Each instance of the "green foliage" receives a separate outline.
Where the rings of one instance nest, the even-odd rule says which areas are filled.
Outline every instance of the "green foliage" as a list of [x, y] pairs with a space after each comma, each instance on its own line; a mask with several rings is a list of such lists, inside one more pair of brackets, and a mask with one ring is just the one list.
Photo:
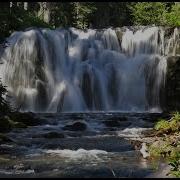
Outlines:
[[96, 6], [95, 8], [94, 3], [90, 2], [74, 2], [73, 4], [72, 2], [73, 8], [73, 17], [74, 21], [73, 23], [77, 28], [84, 29], [88, 27], [89, 25], [89, 19], [93, 12], [94, 13], [96, 10]]
[[73, 19], [72, 15], [73, 9], [71, 4], [69, 3], [55, 3], [51, 10], [51, 19], [50, 24], [54, 27], [60, 27], [60, 26], [64, 27], [71, 26], [72, 24]]
[[171, 11], [167, 13], [166, 13], [165, 17], [166, 15], [166, 24], [170, 26], [180, 26], [180, 3], [177, 3], [173, 5]]
[[105, 28], [110, 26], [113, 27], [118, 27], [128, 25], [132, 25], [131, 19], [130, 7], [134, 4], [131, 2], [99, 2], [95, 3], [96, 10], [97, 11], [93, 12], [91, 20], [93, 27], [98, 28]]
[[164, 18], [166, 11], [166, 4], [161, 2], [139, 2], [130, 7], [132, 11], [132, 14], [135, 26], [136, 25], [153, 25], [151, 24], [160, 25], [164, 25]]
[[176, 177], [180, 177], [180, 151], [179, 151], [177, 152], [176, 152], [175, 156], [172, 158], [171, 159], [169, 163], [172, 167], [171, 172], [171, 174], [175, 176]]
[[179, 112], [175, 112], [172, 114], [172, 118], [168, 121], [163, 119], [161, 119], [156, 123], [154, 128], [156, 129], [154, 130], [160, 130], [165, 131], [165, 132], [169, 130], [171, 132], [175, 132], [180, 130], [180, 114]]
[[137, 25], [150, 25], [154, 24], [160, 26], [158, 25], [175, 26], [180, 26], [180, 3], [176, 3], [160, 2], [138, 2], [129, 7], [132, 11], [132, 15], [134, 24]]
[[10, 107], [8, 103], [4, 98], [4, 96], [7, 92], [6, 88], [2, 85], [1, 80], [0, 82], [0, 113], [2, 114], [6, 114], [4, 113], [10, 112], [11, 108], [10, 110]]
[[155, 130], [163, 130], [161, 129], [165, 130], [169, 128], [169, 122], [168, 124], [167, 120], [161, 119], [156, 123], [155, 128]]
[[75, 26], [73, 27], [84, 29], [89, 27], [102, 28], [109, 26], [116, 26], [128, 25], [130, 22], [130, 12], [129, 5], [132, 3], [122, 2], [99, 2], [101, 3], [95, 2], [69, 2], [63, 3], [65, 2], [58, 3], [56, 2], [48, 3], [48, 6], [45, 8], [49, 8], [50, 14], [50, 21], [46, 24], [43, 17], [47, 9], [43, 11], [41, 4], [36, 2], [28, 3], [28, 10], [24, 10], [23, 3], [20, 3], [14, 2], [11, 8], [9, 1], [7, 3], [2, 3], [0, 9], [0, 18], [1, 22], [0, 29], [0, 35], [3, 35], [3, 37], [9, 36], [13, 31], [18, 30], [22, 30], [25, 28], [34, 26], [39, 27], [50, 27], [48, 28], [64, 27]]
[[[178, 142], [176, 146], [173, 145], [171, 139], [170, 141], [169, 137], [165, 137], [167, 138], [162, 138], [157, 141], [153, 142], [148, 148], [149, 152], [152, 157], [164, 157], [167, 162], [172, 166], [172, 168], [170, 172], [170, 174], [176, 177], [180, 177], [180, 151], [179, 147], [180, 149]], [[176, 138], [178, 139], [178, 134]]]
[[7, 3], [2, 3], [0, 7], [0, 20], [1, 24], [0, 25], [0, 39], [3, 40], [3, 38], [9, 35], [9, 25], [8, 18], [9, 8]]
[[171, 174], [178, 178], [180, 178], [180, 171], [172, 171]]
[[[172, 116], [170, 120], [167, 120], [161, 119], [156, 123], [155, 128], [158, 132], [159, 131], [166, 133], [166, 136], [162, 138], [161, 138], [157, 141], [153, 142], [149, 147], [149, 151], [151, 155], [151, 156], [158, 157], [162, 156], [166, 158], [167, 162], [168, 161], [172, 168], [170, 172], [170, 174], [176, 177], [180, 177], [180, 144], [179, 140], [180, 130], [180, 113], [178, 112], [174, 112], [171, 114]], [[167, 132], [170, 132], [174, 134], [172, 134], [168, 135]]]
[[[104, 28], [109, 26], [116, 27], [134, 25], [150, 25], [154, 24], [157, 25], [180, 26], [180, 3], [164, 2], [65, 2], [52, 2], [48, 2], [45, 10], [42, 2], [28, 2], [28, 9], [25, 11], [23, 2], [12, 2], [12, 6], [10, 8], [10, 2], [2, 2], [0, 8], [0, 37], [3, 41], [3, 38], [8, 36], [14, 31], [23, 30], [26, 28], [34, 26], [35, 27], [44, 27], [48, 28], [67, 27], [73, 26], [77, 28], [83, 29], [91, 27], [96, 28]], [[50, 19], [45, 21], [44, 15], [45, 16], [49, 13]]]
[[167, 142], [163, 141], [161, 141], [153, 143], [149, 148], [149, 151], [151, 155], [156, 157], [157, 155], [157, 157], [162, 155], [163, 152], [167, 152], [172, 150], [172, 148]]
[[51, 28], [51, 25], [50, 25], [46, 23], [36, 16], [35, 12], [33, 11], [28, 11], [24, 10], [21, 6], [17, 6], [13, 5], [10, 9], [9, 4], [10, 3], [2, 3], [0, 9], [0, 19], [1, 23], [0, 28], [0, 38], [4, 39], [3, 38], [8, 36], [14, 31], [20, 30], [24, 30], [26, 28], [34, 26], [37, 27], [47, 27]]
[[172, 131], [175, 132], [173, 131], [178, 131], [180, 128], [180, 121], [175, 119], [173, 119], [173, 120], [169, 122], [169, 125]]
[[178, 169], [179, 164], [180, 165], [178, 161], [176, 160], [172, 160], [169, 164], [173, 167], [173, 171], [177, 171]]
[[173, 120], [180, 121], [180, 113], [178, 112], [173, 112], [173, 114], [172, 112]]
[[9, 27], [11, 31], [20, 30], [30, 27], [34, 26], [37, 27], [50, 27], [48, 28], [52, 27], [46, 23], [42, 20], [35, 16], [35, 14], [33, 12], [27, 11], [20, 7], [15, 7], [14, 9], [13, 7], [9, 14], [9, 18], [8, 23], [9, 21]]

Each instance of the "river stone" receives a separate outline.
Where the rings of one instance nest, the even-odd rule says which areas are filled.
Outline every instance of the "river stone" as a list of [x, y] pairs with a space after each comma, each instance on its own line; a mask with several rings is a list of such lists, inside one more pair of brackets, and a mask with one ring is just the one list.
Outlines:
[[44, 120], [43, 120], [39, 118], [37, 118], [35, 114], [30, 112], [28, 113], [12, 112], [14, 113], [12, 113], [9, 115], [11, 120], [15, 122], [20, 122], [26, 125], [27, 126], [34, 126], [39, 125], [45, 123]]
[[23, 124], [25, 123], [19, 122], [13, 122], [12, 120], [12, 124], [13, 128], [27, 128], [27, 125]]
[[0, 132], [6, 132], [10, 131], [13, 127], [9, 117], [7, 116], [2, 116], [4, 117], [0, 117]]
[[128, 119], [124, 116], [120, 117], [116, 116], [118, 117], [112, 117], [108, 118], [108, 120], [117, 121], [127, 121]]
[[45, 139], [46, 138], [50, 138], [48, 139], [53, 138], [64, 138], [65, 137], [64, 134], [55, 132], [50, 132], [48, 133], [43, 135]]
[[143, 137], [154, 137], [156, 134], [156, 130], [152, 129], [150, 130], [145, 130], [141, 133], [145, 136]]
[[1, 133], [0, 134], [0, 144], [3, 143], [9, 142], [13, 142], [10, 138], [5, 135]]
[[104, 124], [109, 127], [125, 127], [130, 125], [131, 123], [132, 122], [124, 121], [126, 122], [122, 121], [108, 120], [107, 121], [103, 121]]
[[79, 122], [76, 122], [70, 125], [67, 125], [62, 128], [63, 130], [76, 131], [82, 131], [86, 130], [87, 126], [85, 123], [81, 122], [77, 121]]
[[34, 138], [46, 138], [50, 139], [57, 138], [65, 138], [64, 134], [56, 132], [50, 132], [48, 133], [35, 135], [31, 137]]
[[135, 150], [140, 150], [141, 148], [141, 144], [143, 143], [137, 140], [133, 140], [135, 141], [130, 141], [131, 145], [133, 146]]

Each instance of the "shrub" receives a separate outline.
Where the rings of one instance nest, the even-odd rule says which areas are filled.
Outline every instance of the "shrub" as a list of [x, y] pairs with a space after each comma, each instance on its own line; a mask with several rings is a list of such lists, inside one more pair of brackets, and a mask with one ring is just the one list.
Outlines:
[[164, 25], [164, 21], [165, 16], [164, 16], [166, 12], [166, 4], [161, 2], [139, 2], [137, 3], [131, 7], [132, 13], [133, 18], [135, 26], [136, 25], [153, 25], [151, 24], [160, 25]]
[[165, 130], [169, 129], [169, 122], [167, 120], [161, 119], [156, 123], [155, 128], [157, 130]]
[[166, 24], [170, 26], [180, 26], [180, 3], [177, 3], [173, 5], [170, 12], [165, 15], [166, 20]]
[[180, 130], [180, 114], [179, 112], [175, 112], [173, 113], [172, 114], [172, 118], [169, 120], [160, 119], [156, 124], [154, 128], [156, 129], [154, 130], [161, 130], [166, 131], [170, 130], [170, 132], [175, 132]]
[[7, 114], [5, 113], [10, 112], [11, 109], [8, 103], [5, 99], [4, 96], [7, 92], [6, 88], [2, 85], [1, 80], [0, 82], [0, 113], [3, 114]]

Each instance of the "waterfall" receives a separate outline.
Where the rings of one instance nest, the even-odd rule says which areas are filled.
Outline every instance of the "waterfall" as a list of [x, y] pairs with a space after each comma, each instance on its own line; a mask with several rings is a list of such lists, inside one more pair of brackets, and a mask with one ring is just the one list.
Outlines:
[[161, 27], [141, 27], [134, 29], [126, 27], [115, 29], [110, 28], [99, 30], [93, 29], [81, 30], [73, 28], [66, 29], [60, 28], [55, 30], [34, 28], [19, 32], [14, 32], [7, 40], [9, 45], [4, 51], [0, 59], [3, 63], [0, 67], [0, 77], [2, 81], [8, 88], [11, 104], [15, 107], [22, 111], [45, 112], [59, 112], [100, 111], [141, 111], [153, 111], [158, 112], [162, 110], [161, 107], [160, 93], [165, 84], [166, 68], [166, 57], [168, 50], [166, 50], [172, 46], [172, 42], [176, 44], [175, 39], [177, 32], [170, 39], [169, 44], [165, 43], [164, 37], [165, 32]]

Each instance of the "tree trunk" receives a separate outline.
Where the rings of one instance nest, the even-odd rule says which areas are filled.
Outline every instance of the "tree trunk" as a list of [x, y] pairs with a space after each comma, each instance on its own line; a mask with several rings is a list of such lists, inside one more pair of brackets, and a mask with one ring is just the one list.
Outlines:
[[24, 2], [24, 10], [28, 10], [28, 2]]
[[12, 8], [13, 4], [13, 2], [10, 2], [10, 8]]
[[40, 8], [38, 12], [38, 17], [40, 17], [44, 22], [49, 23], [51, 19], [50, 18], [50, 3], [48, 2], [39, 2]]
[[17, 6], [19, 7], [21, 3], [22, 2], [17, 2]]
[[75, 2], [74, 4], [75, 8], [75, 20], [76, 22], [75, 23], [78, 28], [79, 26], [79, 2]]
[[51, 18], [50, 14], [51, 16], [51, 10], [50, 12], [51, 4], [48, 2], [46, 2], [45, 5], [44, 18], [44, 20], [46, 23], [50, 23]]

